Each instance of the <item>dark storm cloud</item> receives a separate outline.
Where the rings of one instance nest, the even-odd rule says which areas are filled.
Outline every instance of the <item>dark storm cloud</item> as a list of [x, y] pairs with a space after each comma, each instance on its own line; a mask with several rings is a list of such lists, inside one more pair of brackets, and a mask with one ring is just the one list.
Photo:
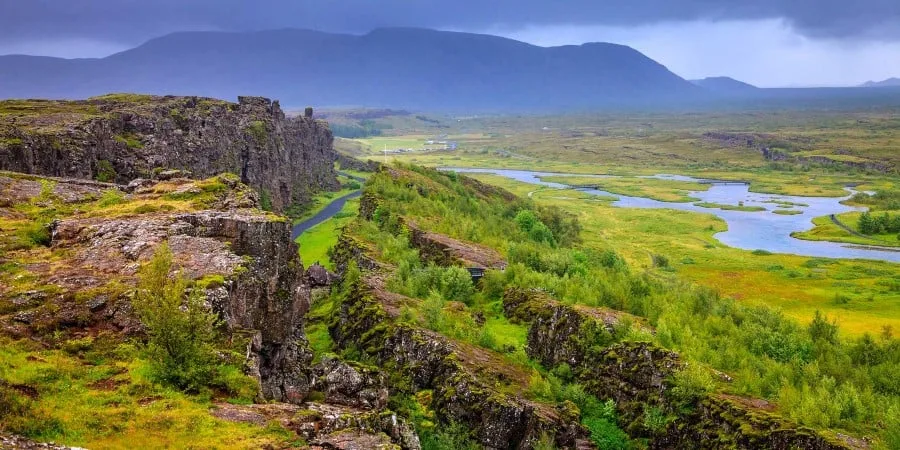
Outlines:
[[83, 38], [130, 43], [178, 30], [251, 30], [294, 27], [346, 32], [364, 32], [379, 26], [412, 26], [469, 30], [564, 24], [628, 26], [670, 21], [712, 20], [735, 20], [783, 18], [802, 34], [814, 37], [881, 39], [900, 40], [900, 0], [539, 0], [254, 0], [0, 0], [0, 42]]

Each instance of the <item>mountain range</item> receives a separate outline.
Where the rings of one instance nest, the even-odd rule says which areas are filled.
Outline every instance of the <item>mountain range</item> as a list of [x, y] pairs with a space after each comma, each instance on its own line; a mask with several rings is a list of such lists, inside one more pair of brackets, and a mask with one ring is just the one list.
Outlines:
[[541, 47], [496, 36], [406, 28], [385, 28], [362, 35], [335, 34], [297, 29], [241, 33], [223, 32], [186, 32], [167, 35], [126, 51], [98, 59], [67, 59], [17, 55], [0, 57], [0, 98], [81, 98], [113, 92], [198, 95], [230, 99], [238, 95], [259, 95], [273, 97], [290, 106], [385, 106], [424, 109], [568, 109], [643, 105], [679, 102], [704, 96], [704, 90], [672, 73], [667, 68], [630, 47], [606, 43], [551, 47]]
[[[293, 29], [250, 32], [180, 32], [153, 39], [137, 47], [103, 58], [68, 59], [20, 55], [0, 56], [0, 98], [76, 99], [117, 92], [205, 96], [226, 99], [249, 95], [277, 98], [288, 108], [316, 107], [382, 107], [429, 111], [499, 112], [510, 111], [559, 111], [710, 107], [844, 107], [848, 105], [900, 104], [900, 88], [872, 90], [853, 88], [792, 89], [761, 89], [725, 76], [687, 81], [631, 47], [608, 43], [542, 47], [497, 36], [410, 28], [380, 28], [362, 36]], [[896, 79], [867, 85], [894, 86]]]
[[900, 87], [900, 78], [893, 77], [880, 81], [869, 81], [861, 85], [861, 87]]

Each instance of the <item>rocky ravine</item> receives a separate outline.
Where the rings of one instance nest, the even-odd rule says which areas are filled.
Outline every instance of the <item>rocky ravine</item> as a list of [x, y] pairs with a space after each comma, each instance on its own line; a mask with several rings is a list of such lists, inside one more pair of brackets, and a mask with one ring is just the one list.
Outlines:
[[[26, 205], [40, 205], [66, 212], [50, 225], [49, 243], [28, 249], [15, 247], [10, 230], [0, 230], [0, 262], [15, 270], [0, 282], [0, 331], [10, 337], [51, 344], [53, 331], [74, 337], [108, 333], [124, 337], [141, 335], [142, 328], [132, 312], [130, 298], [138, 269], [167, 241], [179, 270], [205, 290], [211, 308], [221, 316], [231, 341], [243, 351], [245, 371], [259, 382], [260, 404], [243, 406], [220, 403], [210, 413], [220, 419], [265, 427], [273, 421], [302, 438], [313, 448], [330, 449], [339, 448], [418, 449], [418, 436], [403, 418], [386, 409], [388, 392], [384, 375], [329, 358], [315, 365], [304, 330], [304, 317], [309, 307], [311, 288], [321, 284], [317, 270], [303, 270], [296, 244], [290, 239], [291, 225], [286, 219], [260, 210], [258, 194], [229, 174], [205, 180], [175, 179], [127, 189], [104, 183], [0, 172], [0, 228], [18, 225], [25, 217], [18, 211]], [[25, 440], [0, 434], [0, 442], [16, 442], [14, 448], [40, 448]], [[105, 207], [102, 198], [119, 198]], [[309, 401], [313, 391], [324, 401]]]
[[337, 187], [333, 163], [336, 157], [332, 147], [333, 137], [326, 123], [309, 117], [287, 118], [276, 101], [258, 97], [239, 97], [238, 103], [198, 97], [165, 97], [121, 94], [76, 101], [12, 100], [0, 102], [0, 169], [41, 175], [110, 181], [125, 184], [136, 178], [151, 178], [165, 169], [181, 169], [200, 179], [228, 172], [239, 175], [241, 181], [259, 190], [264, 205], [279, 211], [292, 204], [306, 202], [314, 191]]

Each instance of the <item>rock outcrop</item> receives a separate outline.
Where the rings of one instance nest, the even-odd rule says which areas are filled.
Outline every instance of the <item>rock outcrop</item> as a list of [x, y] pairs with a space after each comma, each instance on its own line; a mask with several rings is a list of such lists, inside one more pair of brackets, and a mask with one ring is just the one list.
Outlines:
[[303, 405], [277, 404], [235, 405], [225, 403], [214, 406], [211, 412], [213, 416], [225, 420], [256, 425], [261, 427], [274, 422], [295, 433], [310, 444], [309, 448], [315, 450], [419, 450], [421, 446], [413, 428], [404, 419], [389, 411], [368, 410], [320, 403], [308, 403]]
[[[106, 185], [60, 179], [12, 176], [0, 178], [7, 202], [17, 201], [9, 192], [27, 196], [39, 191], [28, 201], [53, 207], [70, 197], [72, 212], [49, 225], [48, 248], [36, 247], [34, 259], [27, 253], [21, 254], [21, 276], [29, 278], [34, 289], [23, 292], [0, 289], [0, 324], [9, 335], [38, 337], [50, 330], [107, 330], [126, 335], [142, 331], [130, 308], [130, 292], [139, 268], [167, 241], [179, 270], [190, 279], [202, 281], [211, 305], [234, 335], [247, 336], [248, 370], [259, 379], [262, 396], [270, 400], [301, 402], [309, 392], [311, 354], [303, 330], [303, 317], [309, 307], [310, 291], [295, 243], [290, 239], [291, 225], [285, 218], [260, 211], [253, 193], [229, 176], [200, 181], [176, 180], [158, 183], [128, 194]], [[103, 209], [101, 196], [110, 197], [112, 205]], [[0, 207], [1, 211], [15, 214], [14, 208]], [[236, 208], [226, 205], [244, 205], [250, 208]], [[219, 206], [224, 209], [194, 209]], [[171, 211], [182, 206], [187, 211]], [[184, 207], [187, 198], [193, 203]]]
[[452, 238], [446, 235], [425, 230], [418, 226], [415, 222], [408, 220], [403, 220], [410, 236], [410, 244], [419, 250], [420, 257], [424, 260], [442, 266], [452, 266], [475, 267], [485, 269], [503, 269], [508, 264], [498, 252], [485, 246]]
[[198, 178], [205, 178], [228, 172], [239, 175], [241, 181], [257, 189], [265, 202], [278, 211], [292, 204], [307, 202], [314, 191], [337, 188], [332, 135], [326, 123], [307, 117], [286, 118], [277, 101], [256, 97], [240, 97], [238, 103], [195, 97], [161, 97], [121, 94], [76, 101], [14, 101], [0, 102], [3, 118], [0, 122], [0, 169], [41, 175], [112, 181], [124, 184], [138, 178], [152, 178], [169, 169], [181, 169]]
[[[542, 293], [511, 288], [504, 294], [504, 304], [508, 315], [530, 324], [527, 353], [549, 369], [565, 362], [570, 365], [576, 377], [596, 397], [614, 399], [628, 434], [649, 437], [650, 448], [659, 449], [737, 448], [742, 449], [813, 449], [834, 450], [851, 448], [837, 440], [800, 426], [753, 405], [752, 401], [718, 394], [708, 394], [698, 399], [686, 410], [679, 408], [671, 394], [673, 376], [685, 366], [676, 353], [645, 342], [621, 342], [606, 346], [598, 345], [604, 339], [597, 339], [598, 333], [609, 329], [608, 323], [590, 312], [550, 300]], [[643, 424], [646, 411], [653, 409], [675, 415], [675, 419], [662, 430], [648, 430]]]
[[341, 305], [330, 331], [338, 348], [354, 348], [373, 359], [385, 370], [395, 375], [392, 390], [414, 392], [433, 389], [431, 406], [442, 420], [460, 423], [472, 429], [479, 443], [489, 449], [530, 449], [544, 436], [548, 436], [561, 448], [593, 448], [587, 437], [587, 430], [573, 417], [551, 405], [530, 401], [521, 397], [500, 392], [493, 388], [493, 383], [482, 378], [499, 377], [508, 380], [524, 377], [486, 350], [452, 341], [436, 333], [396, 320], [403, 304], [416, 301], [384, 290], [377, 275], [369, 274], [367, 279], [355, 282], [350, 286], [347, 298]]

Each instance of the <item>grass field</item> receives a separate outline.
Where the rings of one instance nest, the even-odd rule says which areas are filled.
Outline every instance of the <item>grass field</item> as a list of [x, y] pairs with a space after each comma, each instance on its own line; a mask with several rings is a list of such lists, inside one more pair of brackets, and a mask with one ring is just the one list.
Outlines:
[[[804, 323], [810, 321], [817, 310], [837, 320], [843, 331], [852, 334], [879, 333], [886, 324], [900, 330], [900, 265], [887, 262], [821, 259], [799, 256], [747, 251], [726, 246], [715, 239], [714, 234], [726, 230], [726, 223], [713, 215], [673, 210], [620, 208], [576, 191], [534, 190], [534, 186], [494, 175], [472, 175], [479, 180], [503, 187], [523, 196], [534, 191], [532, 198], [540, 204], [553, 204], [577, 213], [584, 227], [583, 236], [587, 244], [599, 249], [612, 248], [621, 254], [631, 263], [660, 276], [677, 276], [716, 289], [722, 294], [748, 303], [773, 306]], [[652, 258], [656, 254], [667, 256], [671, 267], [661, 269], [653, 267]]]
[[567, 176], [553, 176], [551, 177], [542, 177], [543, 181], [579, 186], [580, 185], [592, 185], [601, 190], [616, 194], [631, 196], [645, 197], [666, 202], [687, 202], [699, 200], [689, 195], [690, 191], [708, 191], [709, 185], [699, 183], [649, 178], [626, 177], [606, 178]]
[[715, 203], [713, 202], [698, 202], [693, 205], [697, 206], [710, 209], [716, 209], [732, 211], [752, 212], [765, 211], [767, 208], [756, 206], [745, 206], [741, 204], [735, 205]]
[[323, 265], [330, 270], [335, 270], [327, 255], [327, 250], [336, 244], [341, 228], [350, 223], [356, 215], [359, 205], [359, 199], [353, 199], [346, 202], [343, 209], [334, 217], [319, 224], [303, 233], [297, 240], [301, 258], [306, 268], [317, 262]]
[[[765, 112], [573, 117], [464, 118], [447, 126], [445, 133], [461, 136], [457, 151], [389, 155], [387, 159], [429, 166], [503, 168], [581, 174], [618, 175], [622, 178], [548, 177], [545, 181], [592, 185], [614, 194], [640, 196], [663, 201], [693, 201], [688, 192], [706, 190], [706, 184], [640, 178], [636, 176], [675, 174], [705, 178], [749, 182], [751, 192], [806, 196], [849, 197], [848, 185], [860, 191], [890, 189], [898, 185], [894, 173], [859, 169], [849, 163], [876, 162], [891, 165], [900, 163], [900, 153], [894, 150], [900, 136], [900, 120], [885, 112], [810, 112]], [[541, 188], [479, 173], [478, 178], [534, 198], [538, 203], [558, 205], [579, 214], [585, 227], [583, 235], [592, 245], [613, 247], [633, 262], [664, 276], [678, 276], [719, 290], [722, 294], [751, 303], [771, 305], [800, 320], [808, 321], [818, 309], [839, 320], [843, 329], [851, 333], [880, 332], [882, 325], [900, 326], [900, 265], [885, 262], [814, 259], [791, 255], [768, 255], [723, 246], [712, 236], [727, 225], [711, 214], [664, 210], [612, 208], [608, 198], [591, 197], [582, 193]], [[820, 217], [815, 228], [796, 237], [873, 245], [880, 241], [855, 237]], [[767, 161], [759, 148], [763, 145], [789, 156], [787, 161]], [[668, 270], [652, 269], [651, 254], [665, 254], [672, 263]], [[776, 205], [774, 214], [798, 214], [794, 204]], [[827, 156], [834, 164], [808, 163], [807, 157]], [[745, 210], [751, 207], [709, 204], [700, 206]], [[897, 242], [897, 236], [876, 236], [890, 246]], [[414, 136], [392, 136], [398, 143], [419, 137]], [[852, 225], [855, 219], [850, 215], [841, 218]], [[380, 142], [367, 140], [365, 146]]]

